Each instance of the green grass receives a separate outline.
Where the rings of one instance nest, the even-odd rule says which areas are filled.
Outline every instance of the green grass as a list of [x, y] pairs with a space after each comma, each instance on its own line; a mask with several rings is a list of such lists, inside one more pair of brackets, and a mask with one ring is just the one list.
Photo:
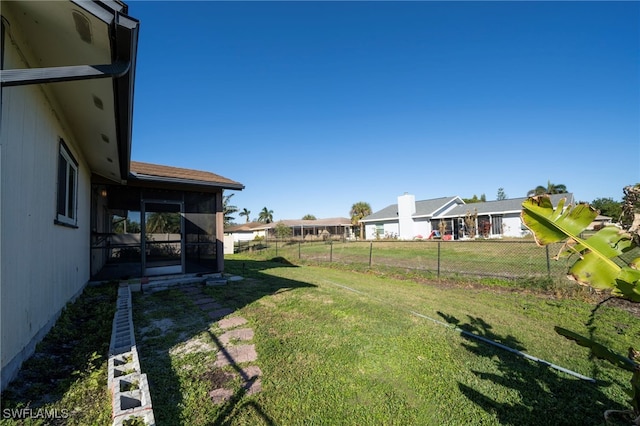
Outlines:
[[[624, 354], [629, 346], [639, 346], [640, 319], [608, 302], [596, 305], [587, 298], [561, 297], [541, 287], [516, 288], [514, 283], [500, 280], [439, 282], [400, 267], [370, 268], [345, 264], [291, 266], [283, 257], [276, 262], [259, 260], [251, 256], [233, 255], [226, 259], [227, 272], [245, 276], [245, 280], [218, 287], [205, 287], [203, 291], [248, 320], [247, 326], [253, 328], [258, 359], [255, 363], [262, 371], [262, 392], [244, 396], [239, 379], [226, 384], [236, 392], [229, 402], [215, 406], [208, 395], [222, 375], [213, 365], [217, 350], [217, 337], [223, 332], [180, 291], [174, 290], [152, 294], [135, 294], [133, 301], [134, 323], [142, 370], [148, 375], [155, 417], [158, 424], [181, 425], [315, 425], [457, 425], [461, 424], [602, 425], [604, 409], [625, 409], [630, 374], [589, 356], [589, 351], [553, 332], [556, 325], [592, 338]], [[110, 424], [110, 409], [106, 388], [106, 362], [92, 354], [92, 348], [107, 350], [115, 300], [113, 289], [96, 288], [80, 306], [84, 324], [94, 324], [87, 343], [71, 340], [84, 349], [77, 353], [76, 373], [67, 372], [56, 392], [46, 390], [47, 380], [31, 383], [34, 377], [51, 377], [51, 367], [42, 355], [26, 365], [26, 373], [3, 398], [3, 407], [42, 406], [74, 410], [72, 420], [60, 424]], [[593, 384], [458, 333], [453, 326], [598, 380]], [[52, 333], [56, 336], [73, 335], [79, 317], [63, 317]], [[1, 424], [23, 424], [4, 419]]]
[[[605, 408], [624, 408], [630, 376], [601, 361], [591, 359], [587, 350], [556, 334], [552, 327], [559, 325], [594, 338], [624, 353], [640, 336], [640, 321], [625, 311], [604, 304], [592, 313], [594, 305], [574, 300], [480, 288], [438, 286], [370, 274], [308, 265], [297, 267], [235, 255], [227, 261], [227, 271], [241, 274], [248, 279], [222, 287], [205, 288], [206, 292], [221, 303], [237, 309], [254, 330], [259, 365], [263, 373], [263, 392], [247, 397], [240, 392], [227, 404], [215, 407], [206, 396], [212, 385], [206, 380], [213, 358], [212, 352], [171, 355], [194, 339], [212, 345], [218, 332], [201, 313], [198, 318], [190, 301], [176, 291], [134, 301], [145, 313], [136, 318], [136, 326], [148, 324], [172, 311], [168, 316], [186, 325], [157, 336], [150, 346], [140, 342], [142, 368], [149, 373], [156, 416], [159, 423], [199, 425], [210, 424], [373, 424], [457, 425], [462, 424], [603, 424], [602, 414]], [[464, 336], [450, 328], [411, 313], [412, 311], [458, 327], [598, 380], [595, 385]]]
[[[547, 264], [547, 249], [538, 247], [532, 240], [516, 240], [432, 241], [382, 241], [344, 242], [256, 242], [256, 249], [251, 252], [253, 256], [269, 259], [275, 256], [281, 256], [299, 261], [329, 262], [351, 264], [371, 264], [377, 266], [391, 266], [426, 271], [439, 272], [443, 276], [455, 276], [521, 278], [540, 277], [565, 280], [568, 264], [564, 261], [551, 261]], [[561, 244], [554, 244], [548, 248], [550, 260], [560, 250]]]
[[[18, 376], [2, 394], [2, 415], [0, 425], [50, 425], [54, 424], [69, 425], [110, 424], [112, 410], [107, 385], [107, 357], [111, 335], [112, 320], [115, 312], [116, 288], [112, 285], [104, 285], [97, 287], [87, 287], [75, 302], [69, 303], [52, 329], [42, 342], [38, 343], [35, 354], [24, 363]], [[34, 417], [21, 420], [13, 419], [5, 414], [5, 410], [22, 410], [31, 409]], [[45, 412], [54, 414], [53, 418], [45, 418]]]

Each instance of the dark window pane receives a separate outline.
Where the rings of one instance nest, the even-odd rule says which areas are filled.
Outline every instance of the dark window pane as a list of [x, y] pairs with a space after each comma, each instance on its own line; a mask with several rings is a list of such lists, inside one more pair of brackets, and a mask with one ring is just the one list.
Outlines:
[[69, 167], [68, 191], [67, 202], [68, 202], [67, 209], [67, 217], [73, 219], [75, 216], [75, 192], [76, 172], [73, 167]]
[[57, 213], [61, 215], [65, 215], [66, 198], [67, 182], [67, 162], [62, 153], [59, 153], [58, 177], [57, 190]]

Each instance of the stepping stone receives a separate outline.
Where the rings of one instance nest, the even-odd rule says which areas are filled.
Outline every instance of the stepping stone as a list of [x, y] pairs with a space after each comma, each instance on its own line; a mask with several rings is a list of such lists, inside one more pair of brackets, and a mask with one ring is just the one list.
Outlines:
[[201, 310], [205, 311], [209, 311], [218, 310], [222, 308], [222, 305], [214, 301], [212, 301], [212, 302], [200, 305], [199, 306]]
[[236, 329], [228, 331], [219, 336], [219, 340], [223, 345], [227, 345], [232, 340], [248, 341], [253, 339], [254, 335], [253, 329], [247, 328], [241, 329]]
[[233, 317], [229, 318], [222, 319], [218, 322], [218, 326], [222, 329], [224, 330], [237, 327], [241, 325], [243, 325], [247, 323], [246, 319], [242, 317]]
[[183, 293], [190, 294], [194, 294], [201, 293], [202, 291], [202, 289], [198, 287], [192, 286], [188, 286], [190, 287], [182, 287], [181, 290]]
[[203, 297], [201, 297], [193, 300], [193, 303], [199, 306], [201, 305], [205, 305], [210, 303], [214, 303], [216, 301], [212, 298], [207, 296]]
[[209, 396], [210, 396], [214, 404], [221, 404], [229, 400], [233, 395], [233, 391], [225, 388], [220, 388], [216, 389], [213, 389], [215, 390], [209, 392]]
[[246, 392], [246, 395], [252, 395], [261, 392], [262, 388], [261, 381], [262, 380], [258, 378], [245, 383], [242, 385]]
[[223, 308], [208, 312], [209, 317], [214, 320], [218, 320], [234, 312], [234, 310], [229, 308]]
[[226, 347], [221, 348], [217, 355], [217, 359], [214, 363], [214, 367], [220, 367], [229, 365], [255, 361], [257, 358], [257, 354], [255, 349], [255, 345], [242, 345]]
[[239, 373], [243, 379], [247, 382], [251, 381], [256, 379], [262, 375], [261, 369], [257, 366], [249, 366], [242, 368]]

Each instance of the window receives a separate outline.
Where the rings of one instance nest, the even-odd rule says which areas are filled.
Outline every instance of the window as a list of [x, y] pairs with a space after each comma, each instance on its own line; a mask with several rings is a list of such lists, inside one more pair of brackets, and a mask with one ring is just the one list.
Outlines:
[[503, 229], [502, 216], [492, 216], [492, 220], [491, 218], [492, 223], [491, 228], [492, 234], [499, 235], [503, 233]]
[[58, 166], [57, 197], [57, 208], [56, 223], [76, 226], [77, 222], [77, 192], [78, 170], [78, 164], [61, 138], [59, 147]]

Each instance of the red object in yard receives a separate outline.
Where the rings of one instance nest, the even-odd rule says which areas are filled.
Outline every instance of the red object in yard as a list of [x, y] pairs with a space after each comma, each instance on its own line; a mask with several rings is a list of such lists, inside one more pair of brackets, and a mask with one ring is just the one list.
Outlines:
[[444, 235], [443, 238], [443, 240], [452, 240], [452, 235]]

